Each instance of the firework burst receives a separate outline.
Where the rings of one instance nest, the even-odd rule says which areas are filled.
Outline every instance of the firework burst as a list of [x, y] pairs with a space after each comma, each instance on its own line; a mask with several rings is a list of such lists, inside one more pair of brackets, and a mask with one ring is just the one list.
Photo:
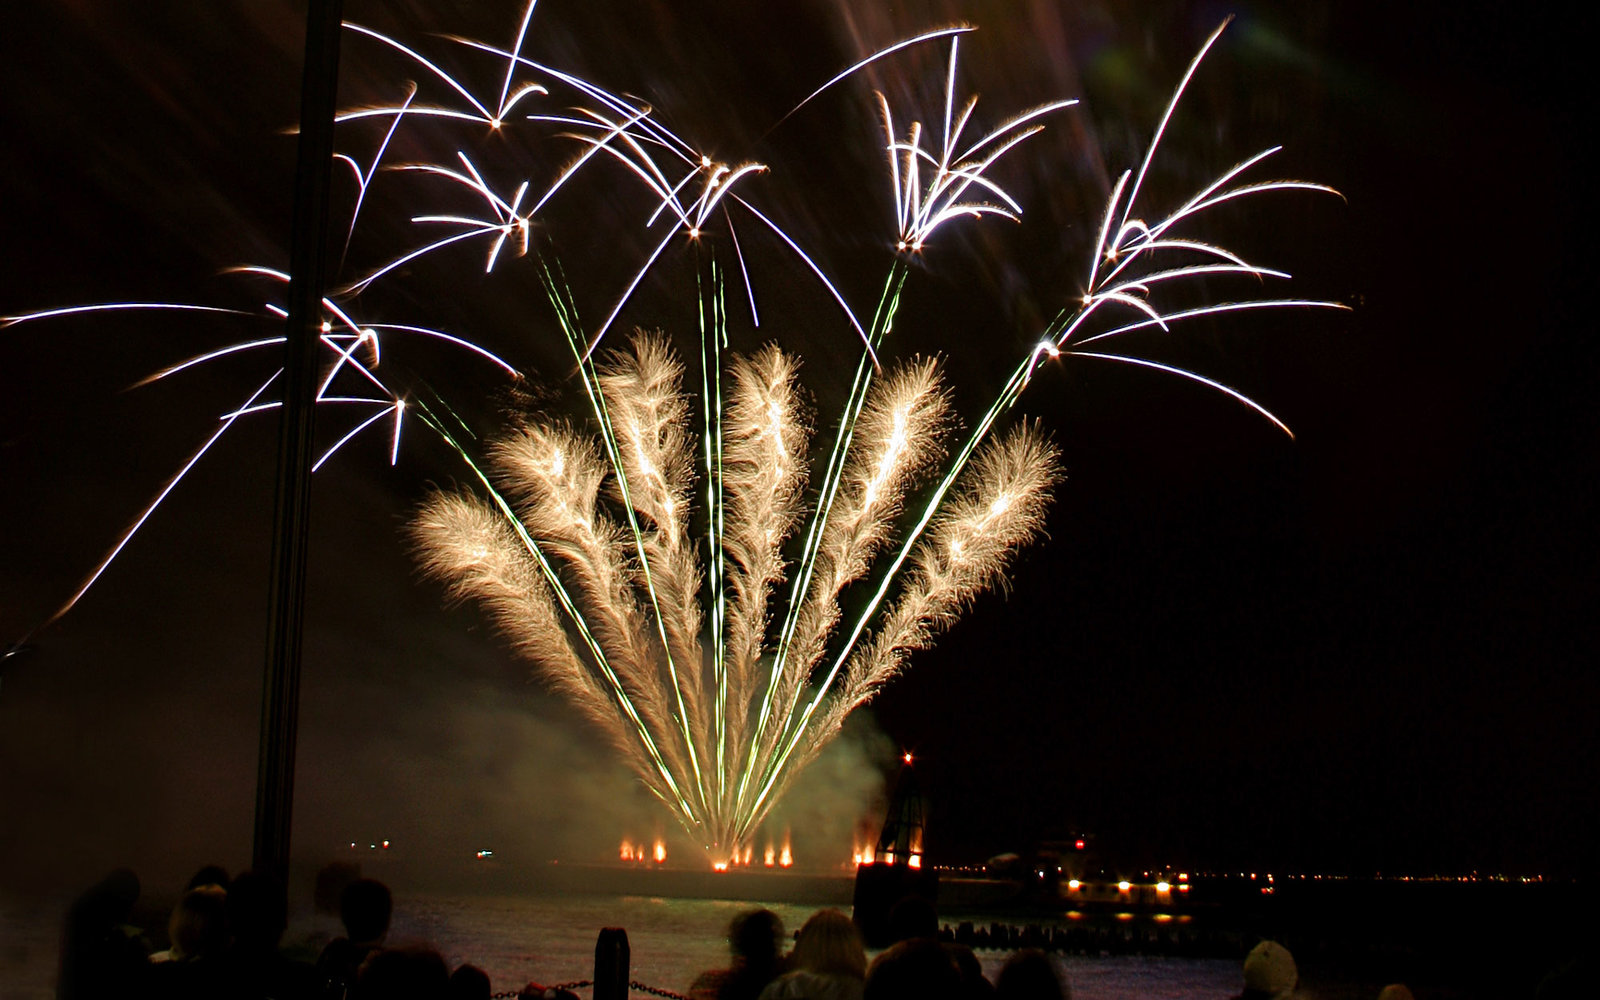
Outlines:
[[[416, 48], [360, 25], [349, 31], [421, 71], [398, 97], [340, 114], [347, 131], [383, 127], [365, 152], [337, 154], [357, 182], [345, 247], [380, 176], [412, 175], [466, 202], [468, 207], [404, 214], [430, 235], [385, 255], [323, 303], [325, 366], [316, 401], [362, 411], [317, 464], [372, 425], [392, 426], [391, 461], [405, 417], [419, 418], [458, 454], [473, 486], [432, 495], [411, 525], [421, 564], [458, 599], [478, 602], [540, 677], [596, 727], [714, 860], [745, 856], [759, 824], [855, 709], [867, 703], [982, 592], [997, 585], [1008, 560], [1040, 533], [1060, 458], [1037, 423], [1004, 423], [1042, 363], [1067, 356], [1142, 366], [1208, 385], [1288, 429], [1262, 405], [1205, 376], [1114, 349], [1117, 337], [1206, 315], [1261, 308], [1343, 308], [1335, 303], [1264, 296], [1171, 310], [1163, 292], [1180, 283], [1247, 277], [1259, 285], [1290, 277], [1184, 231], [1213, 208], [1276, 191], [1332, 191], [1309, 181], [1248, 179], [1277, 149], [1250, 156], [1164, 213], [1142, 202], [1146, 178], [1183, 92], [1222, 29], [1208, 39], [1177, 86], [1141, 165], [1115, 182], [1077, 288], [975, 421], [957, 417], [937, 359], [882, 362], [916, 257], [955, 220], [1021, 219], [1024, 207], [997, 179], [1002, 164], [1075, 100], [1046, 102], [979, 128], [977, 99], [956, 96], [960, 46], [971, 26], [944, 27], [891, 46], [847, 67], [800, 103], [913, 45], [948, 45], [942, 107], [927, 121], [877, 95], [892, 210], [880, 242], [895, 249], [870, 322], [864, 324], [817, 260], [760, 205], [778, 165], [723, 162], [674, 133], [652, 107], [527, 56], [534, 4], [528, 3], [509, 48], [446, 35], [442, 43], [494, 64], [494, 90], [466, 85]], [[517, 373], [510, 364], [464, 338], [426, 327], [358, 321], [358, 296], [405, 275], [413, 262], [471, 240], [487, 273], [526, 257], [565, 341], [586, 410], [582, 420], [526, 415], [484, 450], [445, 407], [407, 399], [379, 374], [382, 342], [401, 333], [441, 338]], [[797, 358], [773, 346], [731, 351], [725, 285], [741, 286], [758, 327], [757, 300], [738, 227], [757, 230], [840, 308], [828, 317], [861, 353], [843, 407], [820, 425], [807, 410]], [[537, 231], [547, 206], [605, 167], [644, 193], [645, 251], [595, 327], [581, 322], [563, 264]], [[687, 366], [663, 335], [635, 334], [623, 349], [603, 340], [675, 239], [695, 248], [700, 352]], [[523, 160], [497, 161], [454, 147], [420, 162], [385, 164], [391, 148], [412, 148], [444, 126], [503, 137], [514, 126], [576, 151], [545, 181]], [[274, 367], [161, 491], [67, 605], [69, 609], [193, 466], [240, 417], [273, 408]], [[1, 326], [98, 312], [154, 309], [283, 319], [284, 310], [272, 300], [244, 311], [194, 303], [113, 303], [0, 317]], [[256, 335], [158, 371], [156, 381], [227, 355], [258, 353], [284, 338]], [[289, 280], [280, 270], [237, 269], [278, 286]], [[575, 105], [542, 108], [558, 92]]]
[[[730, 359], [721, 452], [702, 473], [718, 484], [721, 586], [709, 587], [688, 527], [697, 472], [682, 368], [659, 337], [640, 335], [594, 370], [595, 432], [587, 436], [560, 422], [529, 421], [491, 447], [481, 490], [436, 493], [412, 525], [424, 566], [459, 598], [478, 598], [540, 675], [604, 731], [647, 785], [715, 857], [739, 853], [787, 781], [827, 743], [847, 716], [955, 619], [961, 606], [996, 581], [1008, 559], [1038, 533], [1058, 468], [1056, 452], [1036, 426], [1025, 425], [981, 451], [915, 556], [902, 596], [873, 638], [851, 659], [842, 684], [830, 692], [833, 674], [812, 685], [807, 680], [840, 619], [840, 592], [871, 570], [913, 486], [943, 456], [950, 423], [947, 398], [932, 361], [912, 361], [891, 372], [871, 389], [845, 460], [840, 495], [818, 548], [812, 588], [801, 610], [791, 666], [773, 699], [766, 739], [746, 739], [758, 711], [771, 593], [784, 577], [783, 545], [799, 527], [810, 429], [799, 400], [795, 360], [772, 347]], [[717, 601], [716, 650], [701, 647], [703, 590]], [[741, 796], [730, 777], [748, 772], [761, 779]], [[587, 662], [571, 643], [568, 629], [585, 639]]]

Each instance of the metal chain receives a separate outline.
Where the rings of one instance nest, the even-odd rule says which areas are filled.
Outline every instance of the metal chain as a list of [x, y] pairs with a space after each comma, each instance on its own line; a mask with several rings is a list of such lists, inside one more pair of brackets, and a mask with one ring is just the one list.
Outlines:
[[[633, 981], [629, 983], [630, 990], [645, 993], [670, 1000], [692, 1000], [685, 995], [660, 988], [650, 986], [637, 981]], [[569, 991], [592, 986], [593, 980], [581, 980], [544, 987], [546, 991], [564, 990]], [[491, 994], [490, 1000], [512, 1000], [522, 995], [521, 989]]]
[[629, 985], [630, 989], [637, 992], [641, 992], [664, 998], [668, 1000], [692, 1000], [687, 996], [667, 990], [649, 986], [637, 981], [631, 981]]
[[[580, 988], [588, 987], [593, 985], [592, 980], [582, 980], [543, 987], [543, 991], [562, 990], [570, 991]], [[490, 994], [490, 1000], [512, 1000], [523, 995], [523, 991], [519, 989]]]

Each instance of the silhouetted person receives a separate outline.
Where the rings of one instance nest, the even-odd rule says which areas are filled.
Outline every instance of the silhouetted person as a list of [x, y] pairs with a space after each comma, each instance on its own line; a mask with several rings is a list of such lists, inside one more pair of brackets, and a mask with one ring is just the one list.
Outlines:
[[492, 993], [490, 977], [481, 969], [471, 964], [462, 964], [449, 976], [448, 995], [451, 1000], [490, 1000]]
[[327, 978], [333, 997], [344, 995], [355, 982], [362, 964], [370, 954], [381, 949], [387, 934], [392, 914], [392, 897], [387, 886], [377, 880], [364, 878], [355, 880], [345, 887], [340, 898], [340, 916], [347, 936], [333, 939], [323, 951], [316, 964], [319, 971]]
[[896, 944], [878, 956], [869, 967], [864, 990], [864, 1000], [960, 1000], [963, 994], [961, 974], [938, 942], [930, 938], [913, 938]]
[[203, 956], [218, 957], [226, 950], [229, 939], [226, 911], [226, 891], [216, 884], [206, 884], [199, 887], [191, 887], [173, 908], [167, 923], [168, 949], [149, 956], [152, 964], [182, 961]]
[[141, 890], [138, 878], [130, 869], [116, 869], [77, 898], [69, 909], [63, 927], [57, 990], [58, 1000], [99, 1000], [103, 997], [144, 997], [149, 968], [148, 950], [135, 929], [128, 925], [128, 918]]
[[703, 973], [691, 984], [690, 995], [699, 1000], [757, 1000], [763, 989], [784, 970], [779, 948], [784, 931], [781, 919], [770, 910], [762, 909], [740, 913], [730, 924], [728, 938], [732, 959], [731, 968], [724, 970], [714, 970]]
[[313, 909], [307, 924], [294, 926], [284, 947], [285, 953], [295, 958], [315, 964], [329, 944], [344, 933], [339, 914], [342, 894], [345, 888], [361, 877], [360, 865], [346, 861], [333, 861], [323, 866], [316, 874], [312, 889]]
[[361, 878], [360, 864], [346, 861], [332, 861], [323, 866], [316, 875], [313, 890], [314, 911], [335, 917], [339, 915], [343, 894], [346, 888]]
[[227, 870], [221, 866], [212, 864], [201, 866], [189, 880], [186, 886], [186, 891], [209, 886], [215, 886], [225, 890], [229, 887], [230, 879]]
[[1292, 955], [1284, 946], [1273, 941], [1265, 940], [1258, 943], [1247, 955], [1243, 963], [1244, 991], [1234, 1000], [1273, 1000], [1291, 996], [1298, 983], [1298, 971]]
[[363, 964], [350, 994], [351, 1000], [447, 1000], [450, 987], [450, 977], [445, 961], [435, 949], [421, 945], [411, 945], [373, 952]]
[[174, 907], [168, 922], [169, 949], [151, 956], [150, 996], [170, 1000], [201, 999], [225, 995], [228, 978], [227, 954], [229, 938], [225, 891], [216, 883], [206, 883], [185, 893]]
[[952, 942], [941, 942], [941, 947], [947, 958], [956, 968], [961, 981], [961, 994], [965, 1000], [994, 1000], [995, 988], [983, 974], [981, 963], [970, 946]]
[[851, 919], [835, 909], [825, 909], [814, 914], [802, 928], [787, 963], [790, 970], [766, 986], [760, 995], [760, 1000], [862, 1000], [867, 962], [860, 934]]
[[995, 984], [996, 1000], [1070, 1000], [1070, 991], [1058, 976], [1054, 965], [1046, 954], [1036, 949], [1027, 949], [1014, 954], [1002, 967]]
[[269, 876], [246, 872], [234, 879], [227, 893], [227, 912], [232, 941], [227, 957], [233, 1000], [313, 1000], [321, 996], [321, 978], [311, 965], [290, 960], [278, 950], [286, 924], [286, 903], [283, 888]]

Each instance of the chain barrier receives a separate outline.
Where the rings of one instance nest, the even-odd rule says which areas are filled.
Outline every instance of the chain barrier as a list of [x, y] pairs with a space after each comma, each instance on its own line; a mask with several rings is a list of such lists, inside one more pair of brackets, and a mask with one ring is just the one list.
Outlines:
[[692, 1000], [685, 995], [659, 988], [649, 986], [637, 981], [631, 981], [629, 985], [630, 989], [636, 992], [641, 992], [664, 998], [668, 1000]]
[[[540, 994], [527, 994], [522, 990], [512, 990], [491, 994], [490, 1000], [515, 1000], [520, 997], [529, 996], [551, 996], [593, 986], [593, 980], [581, 980], [544, 987]], [[692, 1000], [685, 995], [657, 987], [653, 987], [638, 981], [632, 981], [628, 984], [631, 991], [644, 993], [670, 1000]]]
[[528, 992], [528, 986], [534, 986], [538, 984], [531, 983], [521, 989], [499, 992], [490, 995], [490, 1000], [515, 1000], [519, 998], [559, 997], [563, 993], [568, 993], [576, 989], [588, 987], [593, 985], [593, 980], [581, 980], [571, 982], [540, 987], [538, 992]]

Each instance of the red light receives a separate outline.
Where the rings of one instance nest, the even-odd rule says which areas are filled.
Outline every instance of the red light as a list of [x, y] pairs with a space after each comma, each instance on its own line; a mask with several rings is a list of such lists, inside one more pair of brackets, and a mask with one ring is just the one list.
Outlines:
[[909, 765], [913, 763], [913, 755], [909, 752], [903, 753], [903, 759], [905, 764]]
[[1075, 840], [1075, 849], [1080, 850], [1084, 850], [1086, 845], [1085, 840], [1081, 839]]

